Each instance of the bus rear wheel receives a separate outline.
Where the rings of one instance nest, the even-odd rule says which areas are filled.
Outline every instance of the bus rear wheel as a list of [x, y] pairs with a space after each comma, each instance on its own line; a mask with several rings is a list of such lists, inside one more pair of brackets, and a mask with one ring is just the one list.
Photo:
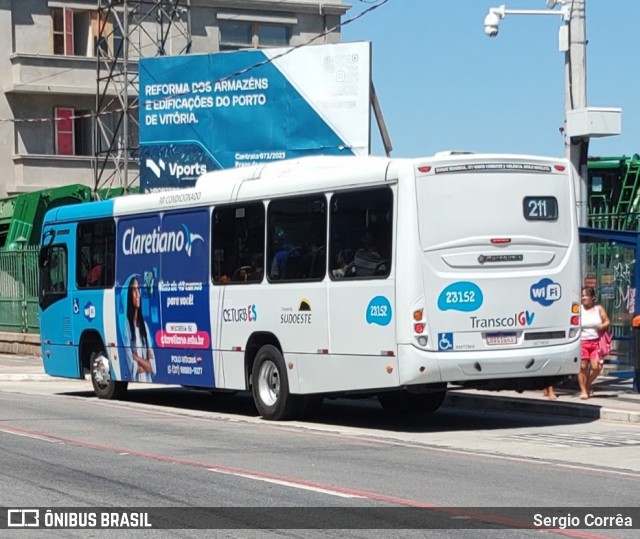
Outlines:
[[90, 367], [91, 379], [94, 392], [99, 399], [116, 400], [124, 398], [127, 390], [127, 382], [115, 381], [111, 379], [110, 368], [108, 359], [103, 351], [96, 351], [91, 354], [90, 361]]
[[405, 390], [380, 393], [378, 399], [385, 412], [396, 415], [399, 414], [429, 414], [438, 410], [442, 404], [446, 395], [446, 389], [423, 393], [413, 393]]
[[266, 420], [282, 420], [297, 417], [302, 411], [304, 403], [302, 396], [292, 395], [289, 391], [287, 374], [284, 359], [279, 349], [272, 345], [264, 345], [259, 350], [254, 359], [251, 377], [253, 399], [258, 412]]

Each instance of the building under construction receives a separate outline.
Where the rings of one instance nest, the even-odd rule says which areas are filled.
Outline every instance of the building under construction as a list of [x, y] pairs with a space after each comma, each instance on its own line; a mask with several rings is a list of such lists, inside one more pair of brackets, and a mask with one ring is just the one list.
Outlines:
[[313, 43], [340, 43], [340, 20], [350, 7], [341, 0], [140, 0], [7, 0], [0, 3], [0, 67], [3, 83], [0, 93], [0, 137], [5, 151], [0, 152], [0, 197], [80, 183], [94, 189], [128, 188], [136, 185], [138, 176], [137, 65], [139, 58], [194, 53], [209, 53], [246, 48], [294, 46], [318, 37]]

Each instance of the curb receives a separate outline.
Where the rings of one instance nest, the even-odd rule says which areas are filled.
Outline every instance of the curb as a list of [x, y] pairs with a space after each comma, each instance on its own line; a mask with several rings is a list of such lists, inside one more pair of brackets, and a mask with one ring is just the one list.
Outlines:
[[588, 404], [572, 403], [534, 399], [491, 396], [481, 395], [471, 395], [453, 391], [449, 391], [443, 405], [454, 408], [463, 409], [521, 412], [543, 415], [561, 416], [632, 423], [640, 423], [640, 411], [633, 411], [621, 409], [606, 408], [596, 404]]
[[0, 374], [0, 382], [10, 382], [33, 381], [39, 382], [56, 381], [64, 381], [67, 379], [51, 377], [45, 374], [39, 373], [30, 374], [28, 373], [16, 373], [12, 374]]

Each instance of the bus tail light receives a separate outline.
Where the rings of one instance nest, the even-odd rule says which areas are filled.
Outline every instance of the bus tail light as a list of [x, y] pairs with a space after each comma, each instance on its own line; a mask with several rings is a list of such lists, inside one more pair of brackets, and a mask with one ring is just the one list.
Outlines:
[[[413, 335], [416, 340], [418, 345], [422, 348], [426, 348], [428, 343], [428, 335], [425, 335], [426, 327], [426, 323], [424, 313], [424, 307], [414, 309], [412, 313], [413, 322]], [[419, 301], [416, 306], [420, 306], [424, 301]]]
[[573, 326], [579, 326], [580, 324], [580, 305], [577, 303], [572, 303], [571, 309], [572, 315], [570, 320], [570, 324]]

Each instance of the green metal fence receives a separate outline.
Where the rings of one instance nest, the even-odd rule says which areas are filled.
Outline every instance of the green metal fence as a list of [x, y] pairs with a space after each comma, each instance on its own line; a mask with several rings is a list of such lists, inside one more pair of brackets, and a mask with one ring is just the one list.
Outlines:
[[634, 286], [635, 266], [635, 253], [633, 249], [620, 247], [612, 243], [603, 242], [587, 244], [587, 273], [585, 277], [585, 282], [595, 285], [598, 301], [605, 307], [611, 321], [611, 330], [615, 338], [613, 355], [622, 363], [630, 363], [631, 321], [635, 312], [636, 298], [636, 291]]
[[19, 333], [39, 333], [38, 310], [38, 246], [27, 246], [22, 249], [14, 251], [0, 251], [0, 331]]

